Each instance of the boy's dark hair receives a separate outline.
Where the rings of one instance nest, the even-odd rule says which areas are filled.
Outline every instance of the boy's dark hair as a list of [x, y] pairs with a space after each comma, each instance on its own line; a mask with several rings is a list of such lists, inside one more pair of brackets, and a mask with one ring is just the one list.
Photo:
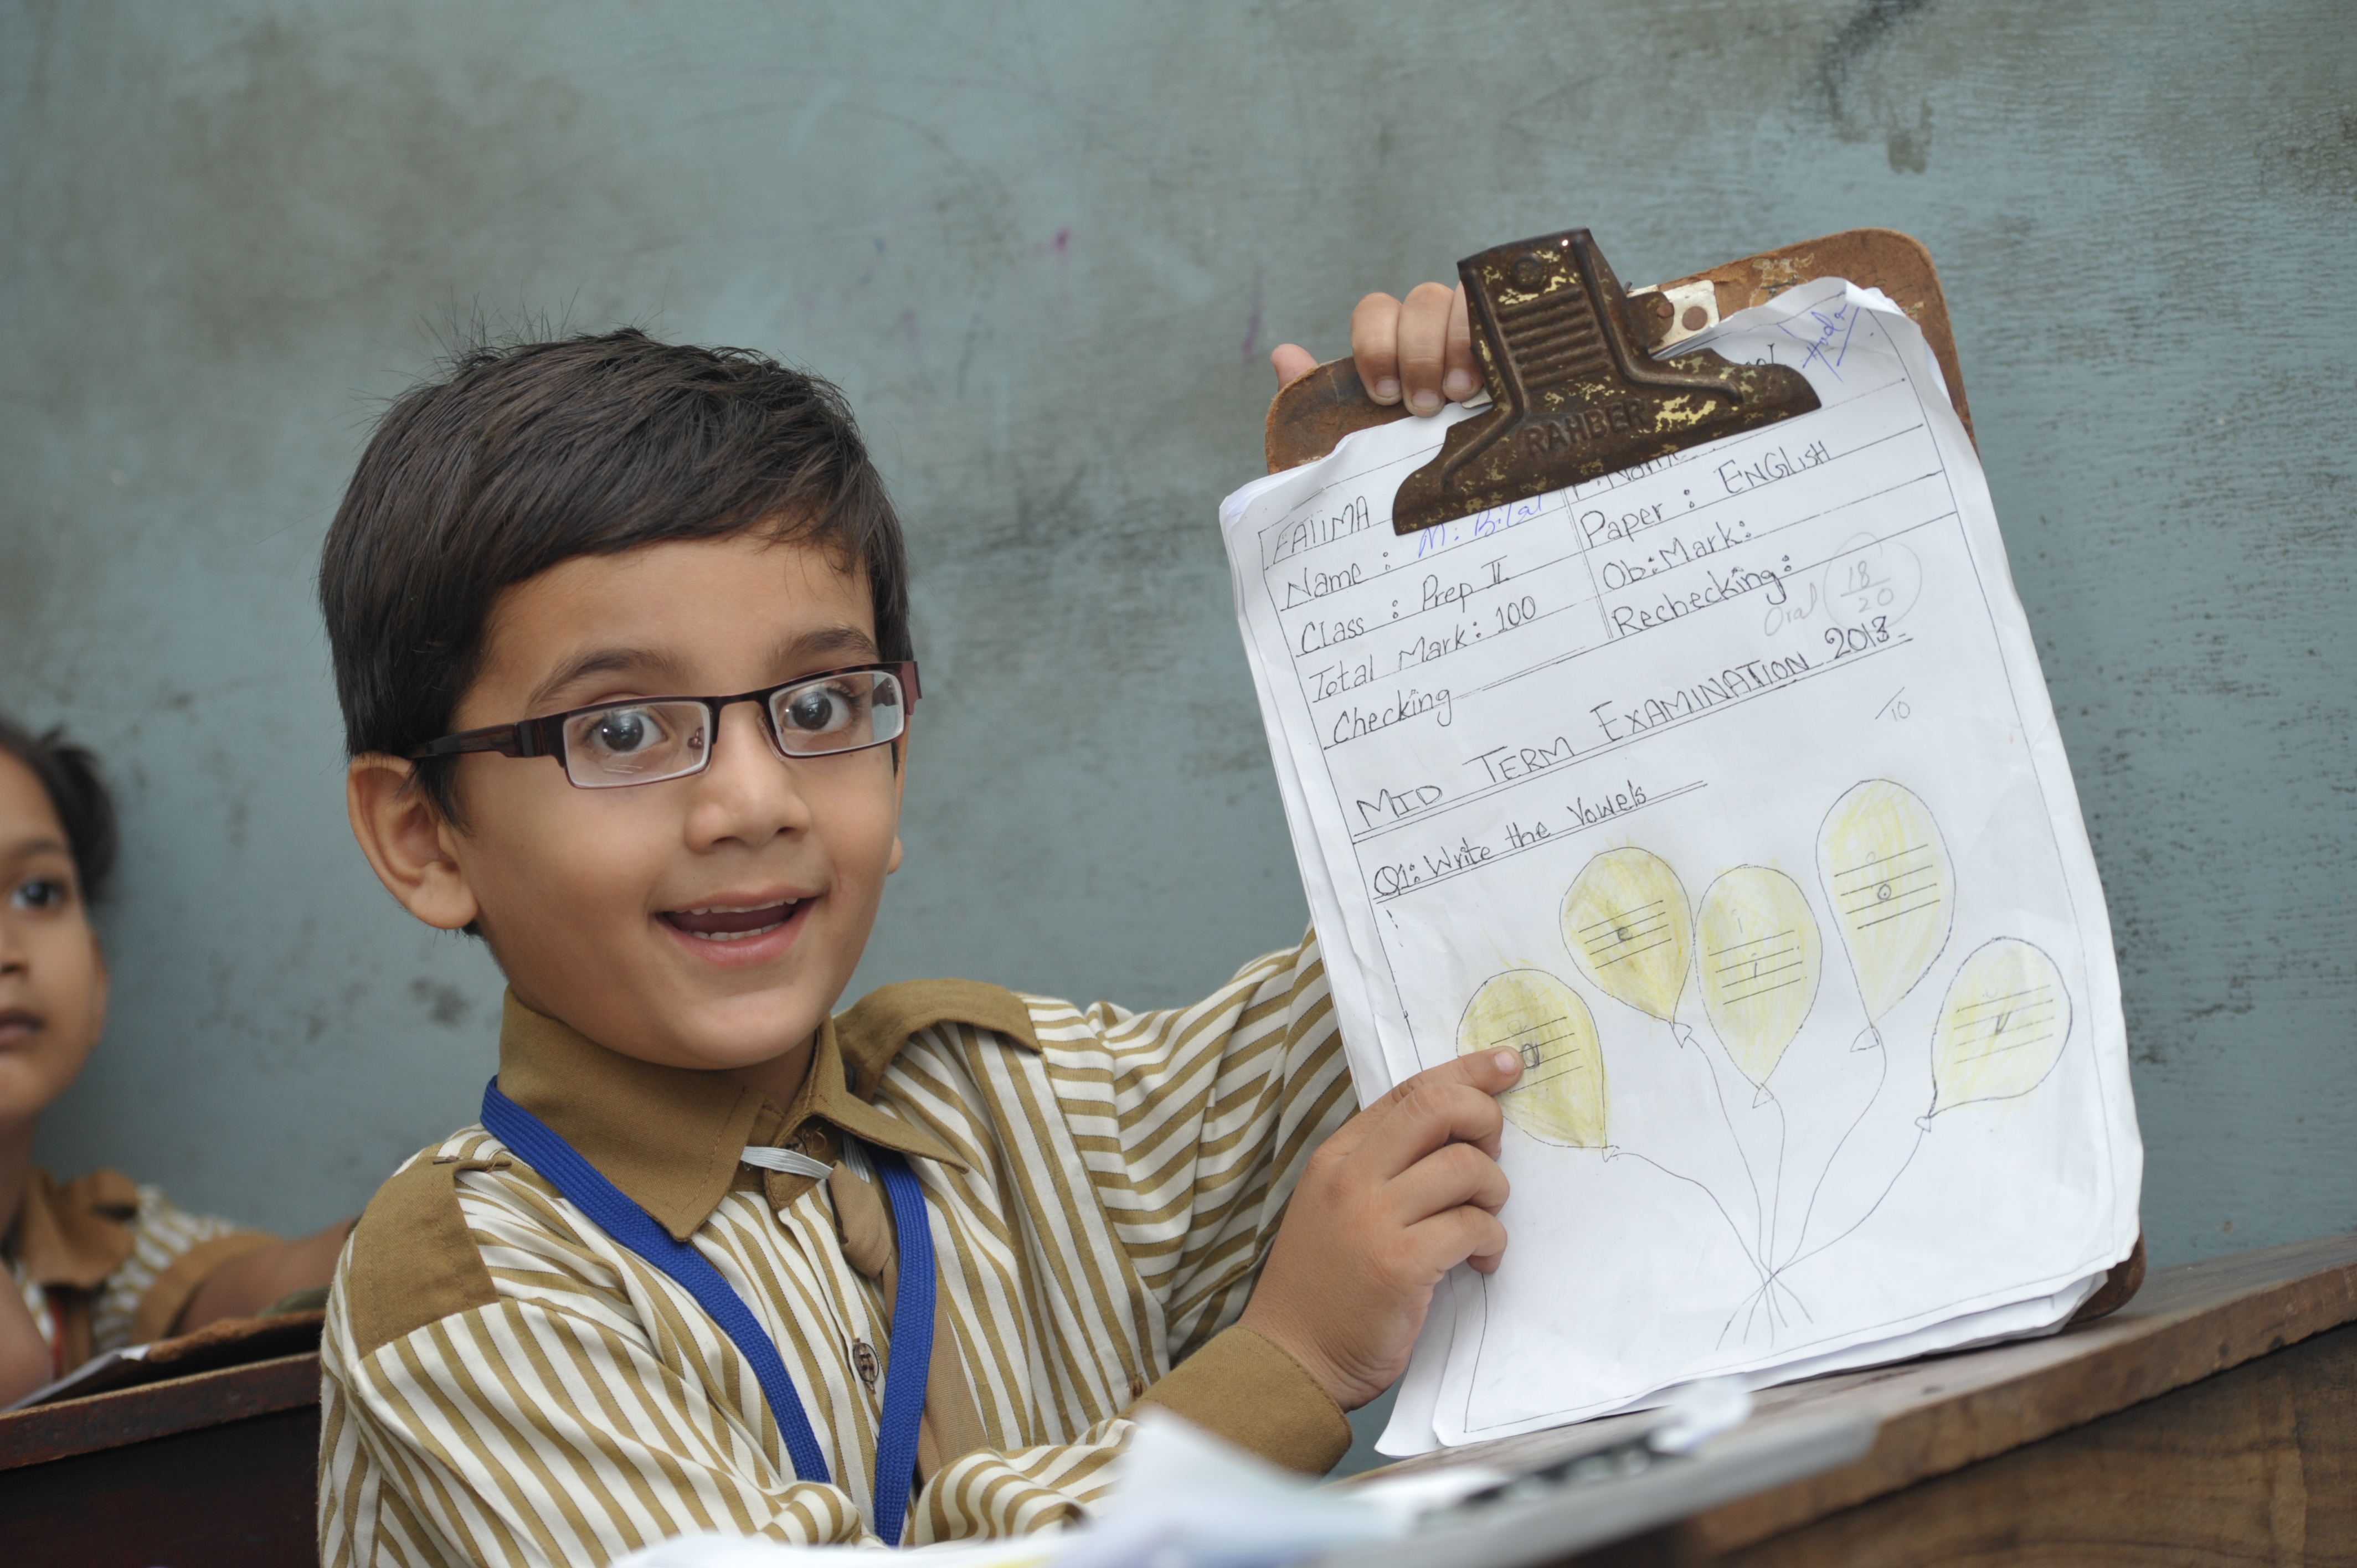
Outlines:
[[21, 762], [40, 782], [62, 827], [84, 901], [96, 902], [113, 865], [119, 844], [117, 821], [112, 799], [100, 773], [97, 759], [89, 750], [67, 742], [59, 727], [38, 736], [0, 714], [0, 751]]
[[[464, 351], [440, 378], [402, 395], [379, 423], [325, 540], [318, 585], [350, 753], [404, 753], [449, 731], [452, 712], [478, 672], [490, 607], [503, 590], [571, 558], [762, 530], [787, 542], [821, 544], [867, 576], [881, 659], [910, 658], [906, 558], [899, 523], [841, 392], [829, 383], [748, 350], [665, 344], [634, 330]], [[420, 760], [416, 780], [444, 816], [456, 821], [449, 757]]]

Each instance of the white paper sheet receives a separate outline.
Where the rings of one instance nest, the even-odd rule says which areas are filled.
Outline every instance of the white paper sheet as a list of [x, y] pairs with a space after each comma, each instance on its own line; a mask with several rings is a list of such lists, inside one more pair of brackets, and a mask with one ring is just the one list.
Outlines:
[[1980, 468], [1919, 330], [1880, 295], [1821, 279], [1679, 346], [1798, 367], [1819, 393], [1819, 411], [1597, 481], [1402, 538], [1390, 528], [1390, 498], [1463, 411], [1356, 434], [1327, 458], [1242, 489], [1222, 508], [1244, 636], [1353, 1073], [1363, 1098], [1464, 1049], [1507, 1045], [1533, 1064], [1506, 1103], [1510, 1249], [1502, 1269], [1442, 1293], [1385, 1451], [1494, 1437], [1644, 1404], [1671, 1385], [1724, 1374], [1760, 1381], [2054, 1327], [2134, 1242], [2141, 1165], [2107, 917], [2069, 772]]

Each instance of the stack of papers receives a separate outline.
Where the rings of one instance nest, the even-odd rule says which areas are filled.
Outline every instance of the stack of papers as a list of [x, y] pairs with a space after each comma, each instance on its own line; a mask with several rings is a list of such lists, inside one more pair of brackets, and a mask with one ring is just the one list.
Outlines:
[[1675, 347], [1799, 369], [1819, 394], [1819, 410], [1591, 482], [1400, 537], [1390, 500], [1466, 409], [1356, 433], [1321, 461], [1250, 484], [1222, 507], [1241, 627], [1361, 1100], [1465, 1051], [1509, 1047], [1528, 1064], [1504, 1106], [1510, 1251], [1493, 1276], [1458, 1271], [1438, 1292], [1382, 1448], [1405, 1455], [1649, 1405], [1674, 1385], [1725, 1375], [1763, 1383], [2056, 1328], [2135, 1243], [2141, 1165], [2108, 918], [2068, 767], [1980, 467], [1919, 329], [1881, 295], [1830, 279], [1802, 285]]
[[[1803, 1478], [1861, 1457], [1873, 1444], [1874, 1423], [1854, 1414], [1743, 1424], [1749, 1397], [1706, 1386], [1686, 1391], [1642, 1432], [1566, 1452], [1534, 1471], [1512, 1473], [1474, 1465], [1448, 1466], [1331, 1488], [1276, 1469], [1161, 1411], [1145, 1411], [1124, 1455], [1112, 1493], [1072, 1530], [1026, 1537], [920, 1547], [912, 1554], [936, 1568], [1276, 1568], [1306, 1563], [1358, 1568], [1404, 1568], [1444, 1560], [1458, 1568], [1523, 1568], [1614, 1540], [1760, 1490]], [[855, 1547], [801, 1547], [707, 1535], [675, 1539], [628, 1556], [616, 1568], [802, 1568], [845, 1562]]]

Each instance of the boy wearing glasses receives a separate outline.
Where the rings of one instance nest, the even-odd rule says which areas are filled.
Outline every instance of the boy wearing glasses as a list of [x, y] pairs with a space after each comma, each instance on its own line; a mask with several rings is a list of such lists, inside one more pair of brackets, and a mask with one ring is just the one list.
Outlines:
[[[1493, 1269], [1504, 1244], [1494, 1101], [1521, 1065], [1505, 1052], [1429, 1071], [1356, 1116], [1315, 939], [1255, 962], [1199, 1005], [1152, 1015], [1050, 1001], [966, 981], [890, 985], [835, 1015], [901, 851], [896, 829], [919, 700], [899, 525], [837, 392], [756, 355], [663, 345], [627, 332], [476, 354], [394, 404], [367, 449], [325, 545], [319, 584], [352, 759], [347, 792], [355, 835], [386, 888], [427, 925], [481, 936], [511, 984], [483, 1120], [413, 1158], [372, 1200], [340, 1262], [325, 1345], [320, 1545], [328, 1563], [602, 1563], [668, 1536], [703, 1530], [788, 1541], [913, 1543], [1053, 1529], [1102, 1493], [1136, 1405], [1157, 1402], [1283, 1465], [1322, 1473], [1350, 1442], [1344, 1416], [1397, 1376], [1440, 1274], [1461, 1261]], [[1352, 323], [1364, 381], [1422, 413], [1475, 385], [1459, 301], [1427, 285], [1405, 304], [1372, 295]]]

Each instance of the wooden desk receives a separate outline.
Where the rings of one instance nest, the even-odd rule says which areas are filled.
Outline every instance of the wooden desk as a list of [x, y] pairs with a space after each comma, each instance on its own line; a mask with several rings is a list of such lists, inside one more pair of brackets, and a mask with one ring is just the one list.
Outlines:
[[0, 1415], [0, 1556], [13, 1568], [71, 1564], [81, 1568], [277, 1568], [316, 1564], [315, 1478], [319, 1429], [319, 1359], [307, 1352]]
[[[1836, 1407], [1867, 1412], [1881, 1423], [1871, 1453], [1843, 1469], [1720, 1508], [1577, 1560], [1581, 1564], [1928, 1564], [2357, 1563], [2357, 1233], [2253, 1251], [2155, 1273], [2119, 1313], [2046, 1338], [1814, 1380], [1761, 1393], [1756, 1422], [1770, 1424]], [[95, 1568], [312, 1564], [318, 1358], [297, 1355], [0, 1416], [0, 1530], [11, 1568], [68, 1563]], [[1406, 1461], [1396, 1471], [1480, 1455], [1519, 1467], [1595, 1440], [1609, 1422]]]
[[[2050, 1337], [1831, 1377], [1762, 1392], [1754, 1421], [1764, 1424], [1835, 1410], [1867, 1412], [1881, 1423], [1867, 1457], [1834, 1472], [1705, 1512], [1653, 1533], [1574, 1559], [1578, 1564], [1907, 1565], [1972, 1563], [1976, 1568], [2050, 1563], [2357, 1563], [2357, 1233], [2257, 1251], [2157, 1272], [2121, 1311]], [[1488, 1455], [1510, 1468], [1534, 1466], [1608, 1428], [1598, 1423], [1407, 1460], [1393, 1471]]]

